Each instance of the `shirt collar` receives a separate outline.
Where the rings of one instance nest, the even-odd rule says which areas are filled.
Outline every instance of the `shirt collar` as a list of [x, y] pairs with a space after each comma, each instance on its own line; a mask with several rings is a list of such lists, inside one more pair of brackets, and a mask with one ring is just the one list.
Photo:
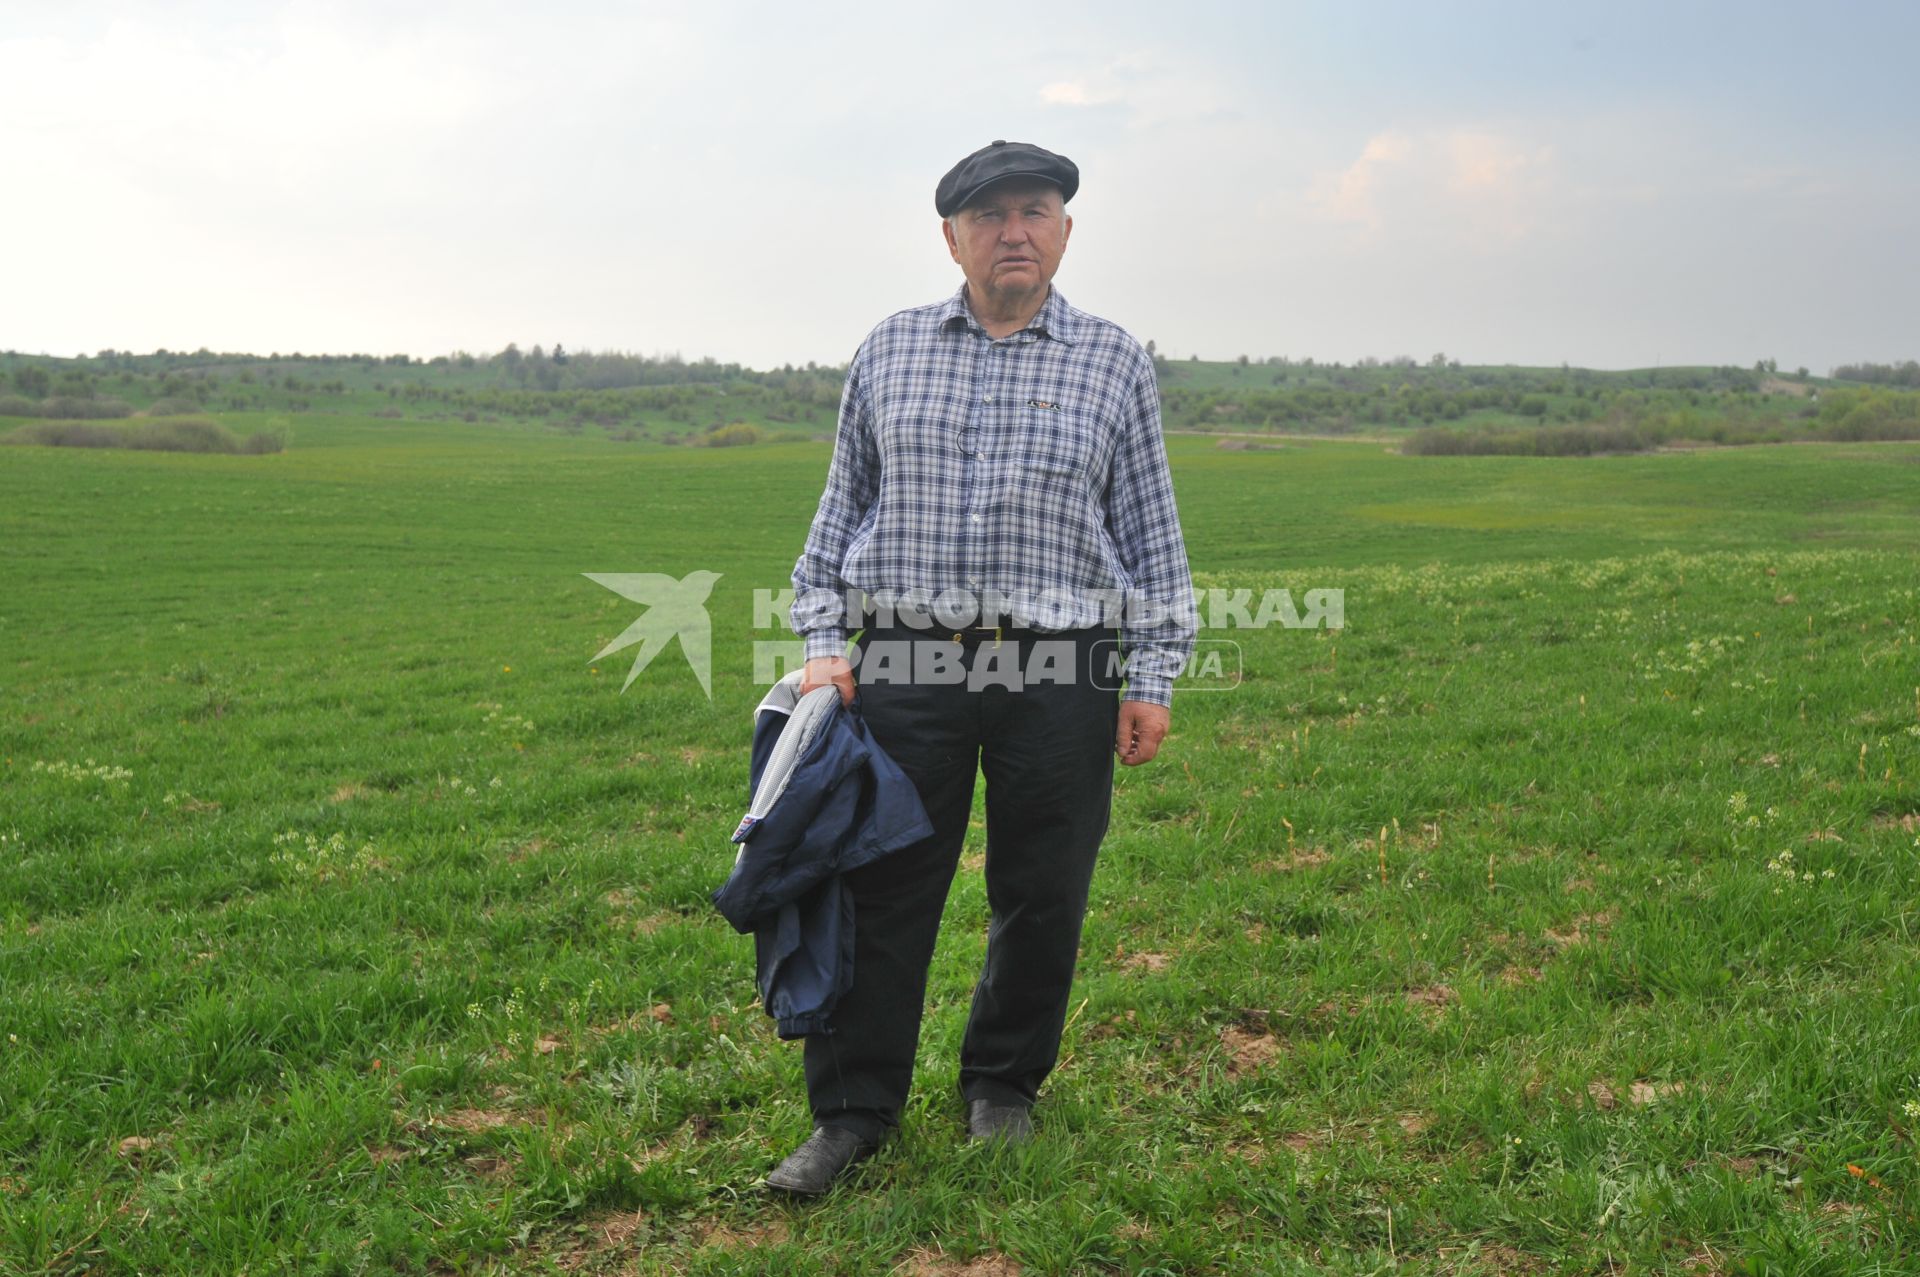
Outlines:
[[[1068, 345], [1074, 345], [1076, 335], [1071, 308], [1058, 289], [1050, 285], [1048, 297], [1024, 331], [1035, 331]], [[955, 293], [945, 304], [940, 313], [940, 326], [944, 331], [956, 326], [974, 328], [979, 326], [967, 302], [967, 285], [963, 282]]]

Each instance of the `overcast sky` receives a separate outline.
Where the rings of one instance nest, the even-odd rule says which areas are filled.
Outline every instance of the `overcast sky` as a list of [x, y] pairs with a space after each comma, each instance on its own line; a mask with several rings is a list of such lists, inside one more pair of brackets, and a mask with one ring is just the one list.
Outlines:
[[1619, 367], [1777, 358], [1783, 368], [1920, 357], [1920, 4], [1877, 4], [1132, 4], [795, 4], [25, 3], [0, 1], [0, 347], [67, 355], [104, 348], [436, 353], [540, 344], [705, 355], [755, 366], [844, 361], [878, 318], [958, 286], [931, 203], [935, 181], [961, 155], [995, 138], [1033, 141], [1072, 157], [1084, 172], [1073, 238], [1056, 283], [1069, 299], [1181, 357], [1451, 355], [1466, 361]]

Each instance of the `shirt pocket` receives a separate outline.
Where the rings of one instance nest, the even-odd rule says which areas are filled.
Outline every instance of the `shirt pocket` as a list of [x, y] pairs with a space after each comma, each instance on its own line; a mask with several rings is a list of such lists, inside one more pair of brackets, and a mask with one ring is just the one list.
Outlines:
[[1087, 489], [1093, 485], [1092, 462], [1094, 451], [1094, 421], [1069, 406], [1048, 399], [1034, 398], [1021, 405], [1016, 415], [1016, 431], [1009, 450], [1018, 470], [1040, 481], [1055, 483], [1073, 482]]

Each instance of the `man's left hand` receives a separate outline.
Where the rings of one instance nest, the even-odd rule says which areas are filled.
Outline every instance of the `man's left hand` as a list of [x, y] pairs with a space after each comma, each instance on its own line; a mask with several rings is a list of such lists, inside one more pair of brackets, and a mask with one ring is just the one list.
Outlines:
[[1121, 701], [1114, 750], [1123, 766], [1136, 766], [1152, 760], [1169, 730], [1170, 710], [1166, 706], [1140, 701]]

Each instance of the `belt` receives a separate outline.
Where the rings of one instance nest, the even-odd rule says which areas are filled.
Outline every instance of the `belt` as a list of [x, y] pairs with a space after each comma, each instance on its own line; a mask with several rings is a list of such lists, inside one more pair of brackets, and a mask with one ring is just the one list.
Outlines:
[[996, 646], [1006, 641], [1037, 640], [1069, 640], [1104, 637], [1112, 632], [1098, 627], [1085, 631], [1076, 630], [1048, 631], [1010, 625], [945, 627], [930, 625], [923, 629], [908, 627], [871, 627], [868, 632], [894, 638], [904, 637], [919, 641], [948, 642], [964, 645], [978, 645], [984, 643]]

